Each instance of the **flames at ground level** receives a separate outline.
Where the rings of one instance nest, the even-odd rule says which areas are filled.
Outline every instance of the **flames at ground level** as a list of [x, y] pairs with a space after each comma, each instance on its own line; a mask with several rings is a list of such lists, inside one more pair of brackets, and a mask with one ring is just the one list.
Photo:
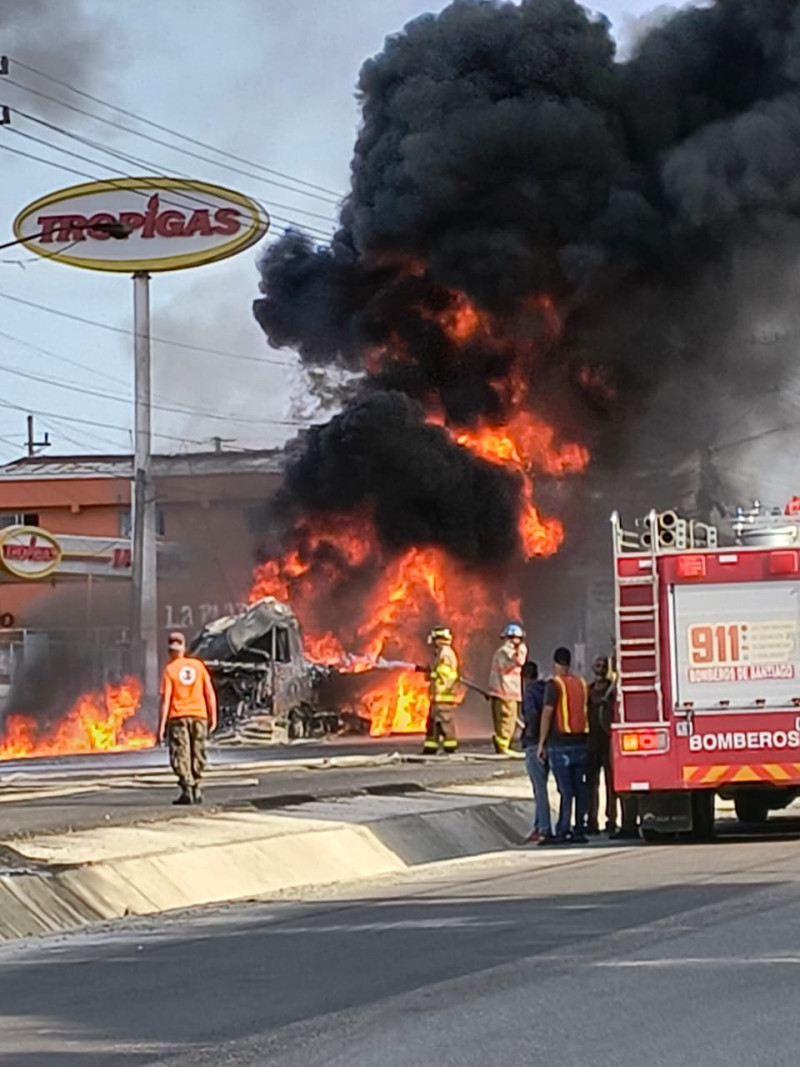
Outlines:
[[[270, 559], [257, 569], [250, 600], [271, 596], [290, 604], [303, 626], [306, 654], [313, 661], [355, 673], [371, 670], [380, 659], [425, 665], [431, 656], [424, 639], [431, 626], [445, 623], [452, 628], [463, 672], [483, 679], [488, 667], [487, 639], [495, 645], [503, 623], [522, 619], [519, 595], [503, 588], [510, 579], [502, 573], [465, 567], [440, 549], [415, 547], [391, 555], [380, 544], [369, 512], [345, 515], [306, 516], [297, 522], [290, 535], [291, 548], [281, 559]], [[508, 393], [505, 418], [501, 425], [484, 420], [469, 428], [451, 428], [433, 403], [426, 420], [442, 427], [457, 445], [516, 474], [519, 478], [518, 563], [557, 554], [565, 535], [560, 519], [541, 516], [532, 496], [537, 473], [559, 478], [583, 473], [589, 463], [589, 451], [580, 443], [559, 441], [555, 429], [524, 407], [527, 389], [518, 368], [497, 386]], [[411, 670], [374, 671], [360, 688], [358, 711], [369, 718], [371, 735], [424, 731], [428, 707], [428, 683], [424, 673]], [[464, 301], [448, 327], [460, 341], [482, 328], [479, 315]]]
[[141, 685], [134, 677], [126, 677], [119, 685], [106, 685], [103, 691], [88, 693], [80, 696], [65, 715], [50, 727], [42, 727], [34, 717], [14, 713], [4, 720], [0, 734], [0, 760], [108, 752], [152, 747], [155, 741], [154, 734], [142, 724], [134, 721], [140, 704]]
[[425, 666], [431, 657], [424, 638], [432, 626], [445, 621], [455, 633], [455, 646], [467, 671], [475, 668], [483, 672], [482, 661], [487, 658], [486, 635], [495, 643], [504, 621], [521, 617], [519, 599], [502, 591], [497, 577], [465, 568], [439, 549], [412, 549], [388, 559], [379, 547], [367, 519], [329, 519], [313, 524], [306, 520], [296, 531], [299, 545], [283, 560], [270, 560], [258, 568], [251, 596], [253, 600], [270, 595], [291, 604], [304, 627], [304, 646], [309, 659], [345, 672], [371, 673], [359, 687], [358, 711], [369, 719], [371, 735], [423, 732], [428, 708], [428, 683], [424, 673], [410, 669], [375, 670], [376, 665], [403, 663]]

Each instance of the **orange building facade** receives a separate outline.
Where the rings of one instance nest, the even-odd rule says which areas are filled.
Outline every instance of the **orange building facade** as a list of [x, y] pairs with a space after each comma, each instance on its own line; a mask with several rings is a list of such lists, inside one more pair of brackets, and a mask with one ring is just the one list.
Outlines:
[[[28, 457], [0, 467], [0, 625], [51, 630], [126, 629], [130, 615], [130, 552], [132, 456]], [[153, 457], [159, 536], [158, 598], [160, 627], [193, 633], [212, 618], [235, 611], [247, 599], [252, 571], [263, 536], [265, 507], [281, 484], [282, 452], [274, 450], [253, 452], [215, 452]], [[22, 577], [12, 561], [26, 551], [31, 560], [58, 555], [60, 561], [47, 572], [31, 562], [30, 573]], [[27, 528], [15, 535], [15, 527]]]

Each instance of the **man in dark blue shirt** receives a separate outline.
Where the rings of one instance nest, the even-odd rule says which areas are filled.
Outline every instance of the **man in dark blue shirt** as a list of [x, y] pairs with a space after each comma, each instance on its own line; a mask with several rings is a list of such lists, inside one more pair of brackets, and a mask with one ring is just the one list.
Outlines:
[[525, 753], [526, 768], [533, 787], [535, 802], [535, 826], [528, 840], [534, 842], [552, 838], [551, 817], [547, 787], [549, 772], [549, 766], [546, 756], [544, 761], [538, 758], [537, 750], [545, 692], [545, 681], [539, 678], [538, 665], [530, 661], [525, 663], [522, 669], [522, 683], [523, 687], [522, 714], [524, 726], [521, 743]]

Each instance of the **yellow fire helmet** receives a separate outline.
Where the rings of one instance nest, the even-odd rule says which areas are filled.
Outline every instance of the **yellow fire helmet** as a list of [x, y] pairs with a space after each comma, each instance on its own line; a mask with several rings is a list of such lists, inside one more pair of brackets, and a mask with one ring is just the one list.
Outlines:
[[432, 629], [428, 637], [428, 644], [433, 644], [438, 641], [450, 644], [453, 640], [453, 636], [449, 627], [441, 626]]

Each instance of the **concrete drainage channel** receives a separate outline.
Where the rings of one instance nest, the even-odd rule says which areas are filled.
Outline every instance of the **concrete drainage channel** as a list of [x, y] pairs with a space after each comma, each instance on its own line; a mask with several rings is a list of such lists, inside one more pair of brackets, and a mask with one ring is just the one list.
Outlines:
[[531, 826], [532, 810], [527, 783], [513, 780], [504, 783], [426, 791], [411, 782], [404, 790], [399, 783], [344, 796], [323, 799], [307, 796], [284, 797], [279, 809], [267, 797], [246, 809], [199, 813], [125, 826], [103, 826], [67, 834], [44, 834], [0, 845], [0, 940], [67, 930], [95, 922], [249, 898], [403, 872], [416, 865], [498, 851], [519, 844]]

